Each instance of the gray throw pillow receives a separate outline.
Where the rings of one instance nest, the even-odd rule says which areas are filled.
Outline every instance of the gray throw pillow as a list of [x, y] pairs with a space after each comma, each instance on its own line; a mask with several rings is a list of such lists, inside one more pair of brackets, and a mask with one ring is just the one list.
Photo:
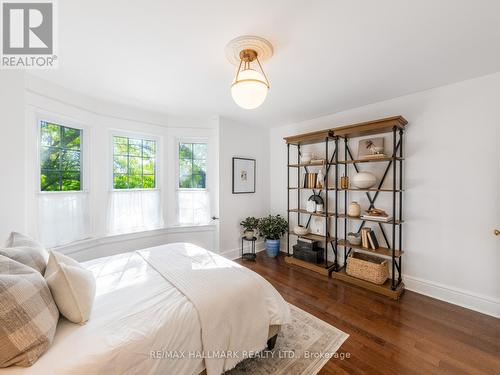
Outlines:
[[0, 248], [0, 255], [8, 257], [16, 261], [33, 268], [43, 275], [45, 271], [49, 255], [46, 249], [38, 242], [26, 236], [16, 232], [12, 232], [6, 244], [6, 248]]

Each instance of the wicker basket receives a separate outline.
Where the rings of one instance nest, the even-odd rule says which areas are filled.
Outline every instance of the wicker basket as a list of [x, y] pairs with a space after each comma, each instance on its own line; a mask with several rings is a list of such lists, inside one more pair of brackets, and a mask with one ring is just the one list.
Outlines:
[[380, 285], [385, 283], [385, 282], [389, 276], [389, 269], [387, 260], [374, 256], [362, 253], [356, 252], [348, 256], [346, 273], [351, 276]]

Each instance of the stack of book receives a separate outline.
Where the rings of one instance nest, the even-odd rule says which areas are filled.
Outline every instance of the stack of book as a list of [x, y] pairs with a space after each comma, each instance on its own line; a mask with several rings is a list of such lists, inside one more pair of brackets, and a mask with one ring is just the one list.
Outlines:
[[380, 154], [372, 154], [364, 155], [359, 157], [360, 160], [375, 160], [380, 159], [387, 158], [387, 155], [386, 155], [382, 153]]
[[392, 220], [392, 217], [390, 216], [383, 216], [377, 215], [363, 214], [365, 215], [361, 215], [360, 218], [366, 220], [372, 220], [384, 222], [388, 222]]
[[379, 248], [379, 244], [375, 234], [371, 229], [372, 228], [365, 228], [365, 227], [361, 229], [361, 231], [362, 247], [367, 248], [375, 249]]
[[379, 221], [384, 222], [388, 222], [392, 220], [392, 216], [391, 218], [384, 210], [376, 208], [372, 208], [368, 210], [367, 210], [365, 214], [360, 217], [361, 219]]
[[318, 173], [305, 173], [304, 182], [304, 188], [316, 188], [316, 184], [317, 178]]

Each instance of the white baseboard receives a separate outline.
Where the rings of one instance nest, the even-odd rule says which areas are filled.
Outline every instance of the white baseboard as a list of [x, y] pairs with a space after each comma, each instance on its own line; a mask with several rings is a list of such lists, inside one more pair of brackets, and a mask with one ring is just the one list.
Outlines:
[[476, 311], [499, 318], [500, 318], [500, 300], [496, 300], [493, 298], [476, 294], [469, 291], [462, 290], [426, 280], [406, 275], [403, 275], [405, 286], [408, 290], [447, 302]]
[[[498, 318], [500, 318], [500, 300], [487, 296], [480, 295], [472, 292], [455, 288], [431, 281], [403, 274], [403, 280], [406, 289], [427, 296], [466, 308], [485, 314]], [[342, 264], [343, 260], [342, 254], [339, 254], [338, 262]]]
[[[240, 248], [237, 248], [233, 249], [221, 252], [220, 255], [221, 255], [231, 260], [237, 259], [241, 257], [241, 250]], [[261, 251], [265, 249], [265, 242], [262, 240], [256, 242], [256, 253]]]

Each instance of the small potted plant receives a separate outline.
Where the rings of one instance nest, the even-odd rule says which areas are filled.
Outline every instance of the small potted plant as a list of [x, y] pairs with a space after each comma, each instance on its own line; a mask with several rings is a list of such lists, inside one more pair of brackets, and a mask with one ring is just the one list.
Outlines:
[[288, 229], [288, 223], [282, 216], [278, 215], [270, 215], [260, 219], [259, 222], [258, 227], [260, 235], [265, 238], [265, 245], [267, 254], [271, 257], [275, 257], [278, 255], [280, 248], [280, 239], [283, 234], [285, 234]]
[[251, 240], [255, 235], [255, 231], [258, 227], [259, 220], [257, 218], [253, 217], [247, 217], [246, 219], [240, 222], [240, 224], [244, 229], [244, 234], [246, 238]]

